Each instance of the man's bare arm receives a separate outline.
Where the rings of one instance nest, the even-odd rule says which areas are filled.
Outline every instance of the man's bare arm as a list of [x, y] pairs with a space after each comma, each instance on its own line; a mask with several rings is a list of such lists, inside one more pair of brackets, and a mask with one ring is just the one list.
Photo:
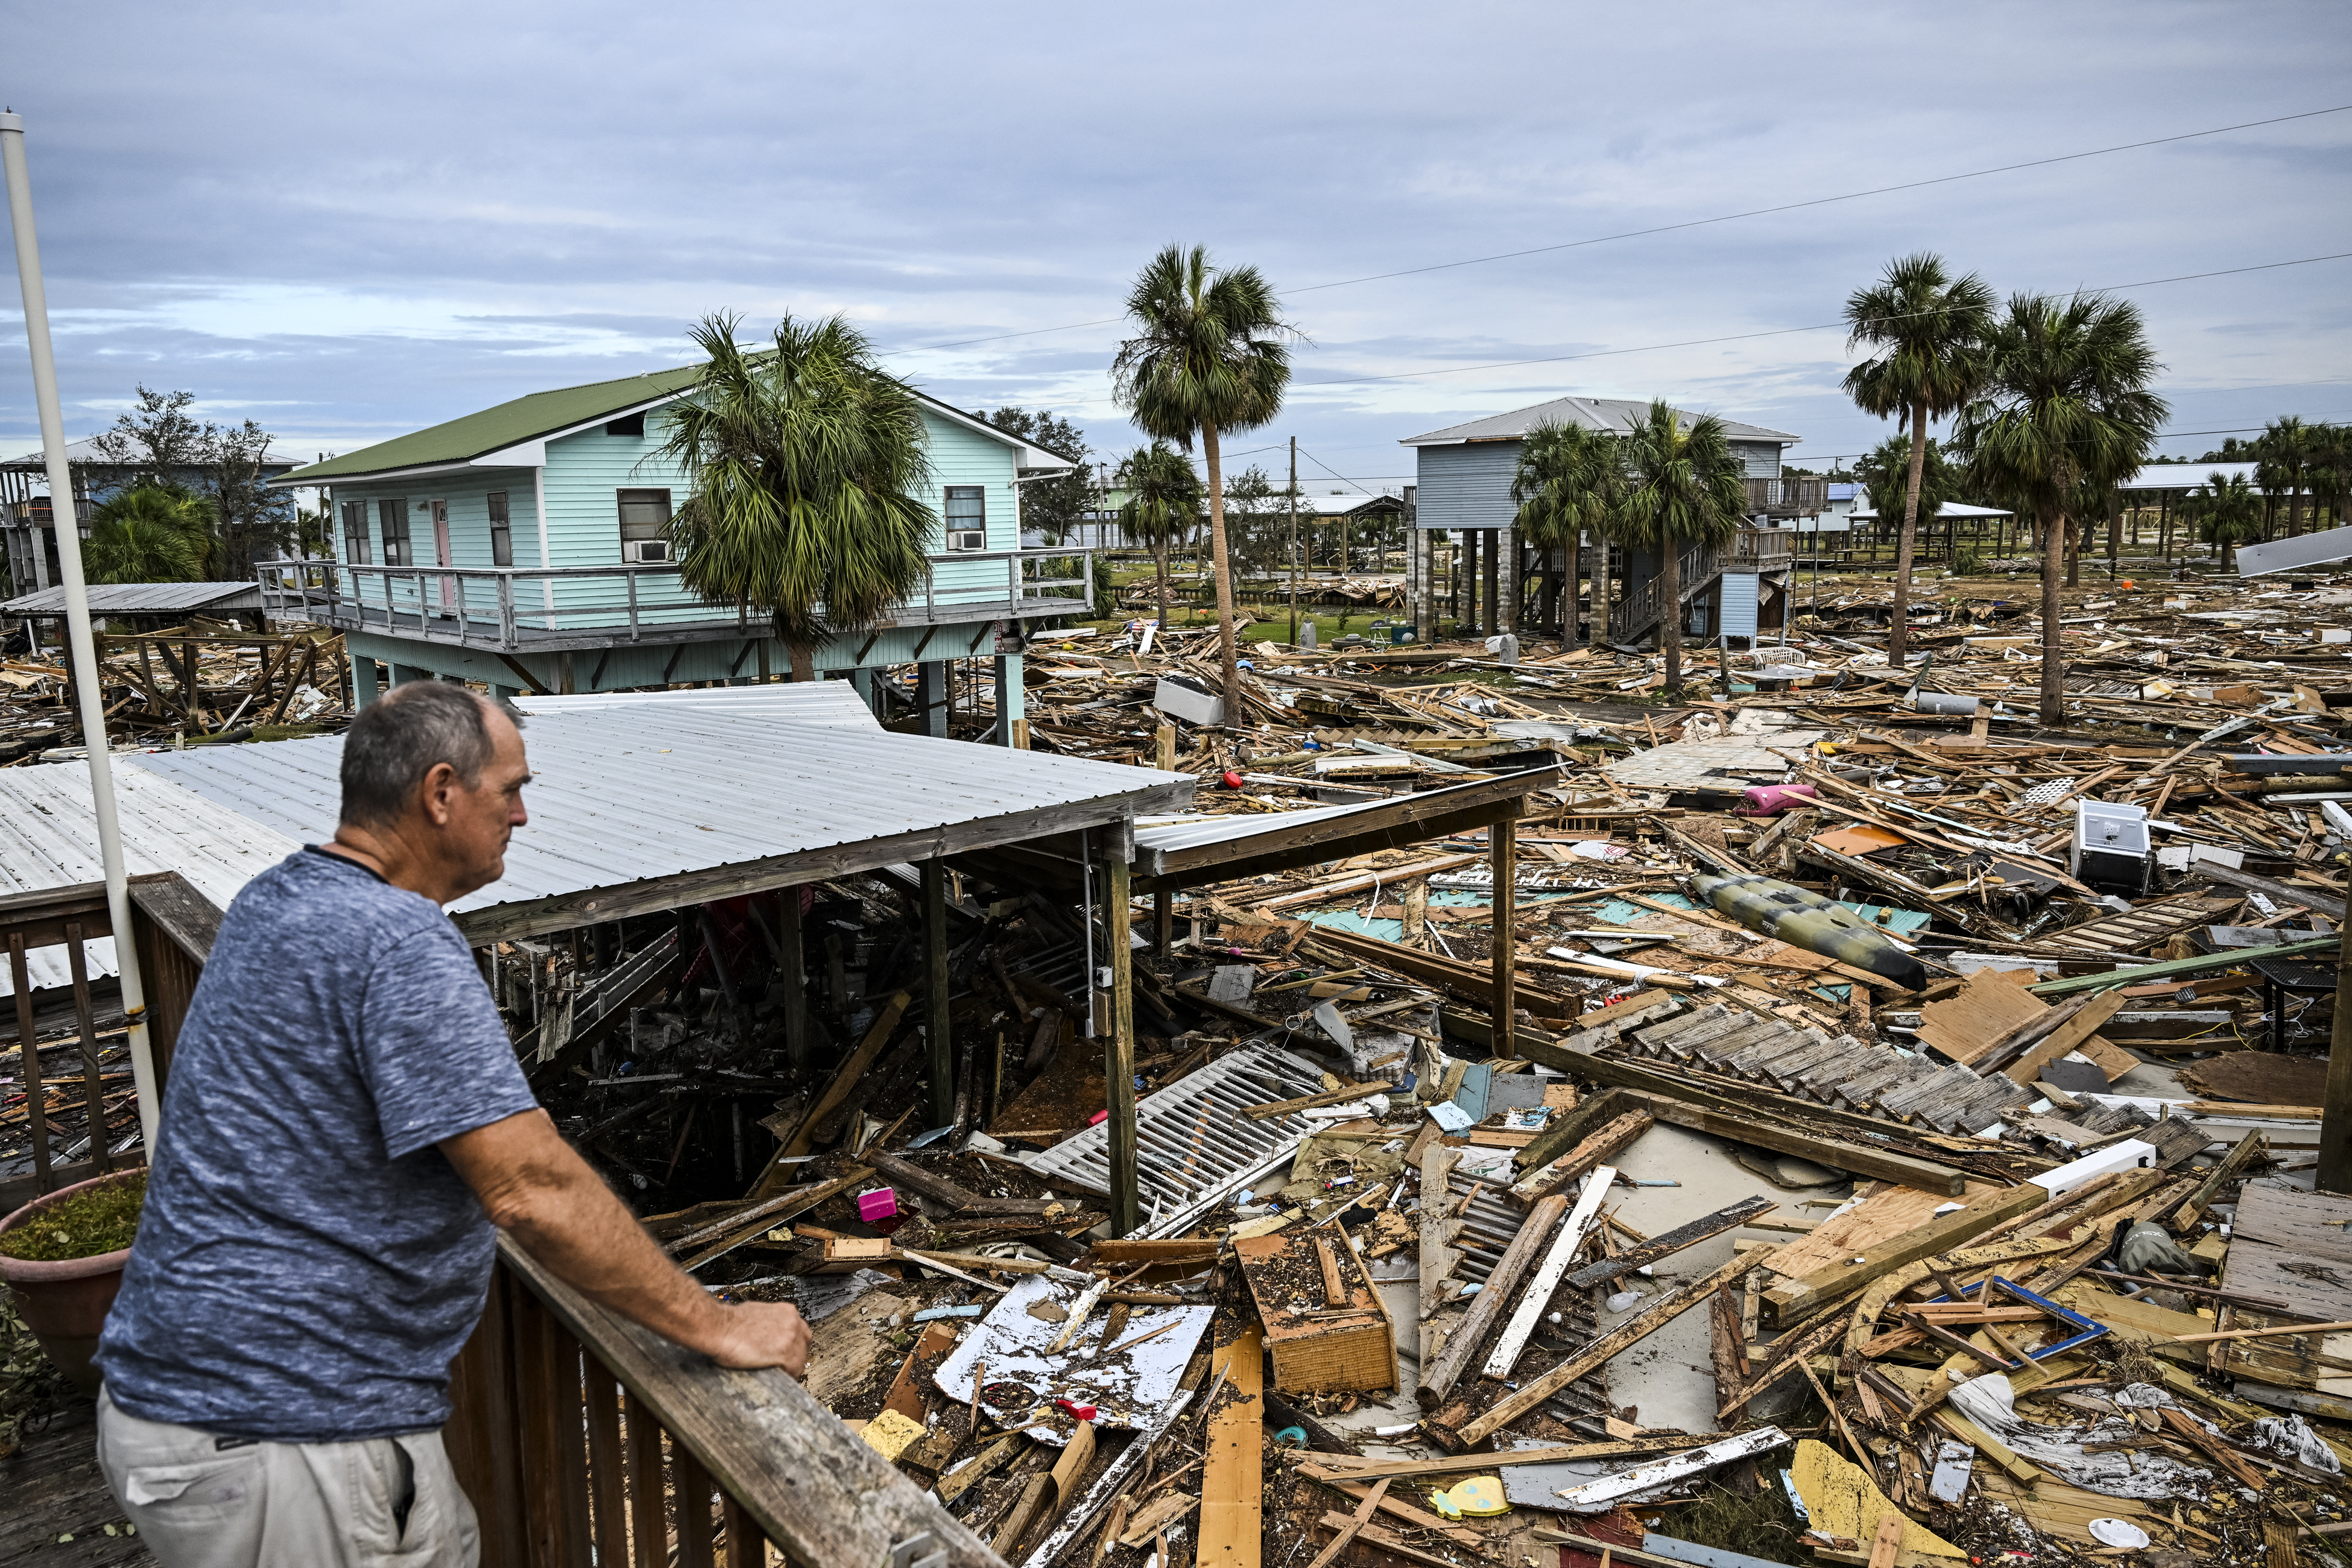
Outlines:
[[667, 1257], [580, 1156], [558, 1135], [545, 1111], [534, 1109], [444, 1141], [438, 1146], [477, 1194], [490, 1219], [560, 1279], [623, 1316], [732, 1368], [781, 1366], [798, 1378], [805, 1370], [810, 1335], [797, 1310], [786, 1304], [723, 1304], [711, 1298]]

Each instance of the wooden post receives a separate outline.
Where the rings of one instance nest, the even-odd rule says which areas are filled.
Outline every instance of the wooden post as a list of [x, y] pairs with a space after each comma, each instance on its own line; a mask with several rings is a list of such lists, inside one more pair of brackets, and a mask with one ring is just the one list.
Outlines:
[[793, 885], [780, 891], [779, 942], [781, 949], [781, 981], [783, 990], [783, 1027], [785, 1050], [789, 1065], [797, 1069], [806, 1066], [808, 1044], [808, 1021], [802, 888]]
[[1173, 894], [1171, 889], [1161, 886], [1153, 892], [1155, 951], [1164, 957], [1173, 946]]
[[1103, 925], [1108, 951], [1105, 956], [1111, 972], [1111, 1021], [1105, 1045], [1112, 1194], [1111, 1226], [1115, 1236], [1125, 1237], [1139, 1225], [1132, 981], [1130, 949], [1129, 833], [1107, 828], [1099, 833]]
[[924, 930], [926, 1022], [930, 1085], [929, 1095], [930, 1126], [948, 1125], [954, 1113], [953, 1055], [950, 1015], [950, 983], [946, 934], [946, 867], [941, 859], [929, 858], [919, 863]]
[[2347, 921], [2339, 948], [2337, 984], [2315, 1186], [2317, 1191], [2352, 1194], [2352, 1005], [2347, 1000], [2352, 994], [2352, 922]]
[[1493, 932], [1491, 1049], [1497, 1058], [1516, 1058], [1515, 976], [1516, 944], [1514, 940], [1516, 819], [1495, 822], [1489, 827], [1493, 890], [1490, 898], [1491, 929]]
[[1155, 738], [1156, 747], [1156, 764], [1160, 771], [1171, 772], [1176, 770], [1177, 731], [1173, 723], [1164, 723], [1157, 727]]

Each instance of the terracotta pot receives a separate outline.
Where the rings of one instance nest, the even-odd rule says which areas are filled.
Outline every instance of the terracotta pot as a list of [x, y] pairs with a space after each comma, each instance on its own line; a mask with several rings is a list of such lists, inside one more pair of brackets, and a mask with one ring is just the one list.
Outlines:
[[[0, 1255], [0, 1280], [9, 1285], [22, 1316], [52, 1362], [83, 1394], [95, 1395], [101, 1377], [92, 1360], [105, 1320], [117, 1293], [131, 1250], [125, 1248], [100, 1255], [58, 1261], [35, 1261]], [[146, 1172], [142, 1166], [75, 1184], [46, 1195], [0, 1219], [0, 1234], [18, 1227], [37, 1213], [89, 1188], [142, 1178]]]

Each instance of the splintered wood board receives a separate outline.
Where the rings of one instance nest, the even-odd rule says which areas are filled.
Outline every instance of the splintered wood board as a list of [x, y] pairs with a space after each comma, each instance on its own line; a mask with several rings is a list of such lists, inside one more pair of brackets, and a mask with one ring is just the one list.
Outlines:
[[2352, 1264], [2352, 1198], [2249, 1184], [2242, 1192], [2232, 1229], [2233, 1240], [2252, 1240], [2281, 1247], [2317, 1259]]
[[1197, 1563], [1202, 1568], [1255, 1568], [1261, 1563], [1263, 1474], [1263, 1340], [1255, 1324], [1232, 1343], [1216, 1350], [1210, 1375], [1211, 1384], [1225, 1376], [1207, 1415]]
[[1846, 1214], [1826, 1222], [1771, 1255], [1770, 1269], [1793, 1280], [1825, 1270], [1841, 1262], [1931, 1223], [1937, 1209], [1949, 1204], [1969, 1205], [2003, 1190], [1995, 1184], [1970, 1181], [1964, 1194], [1956, 1197], [1881, 1184]]
[[[1365, 1391], [1393, 1386], [1396, 1375], [1393, 1331], [1379, 1292], [1344, 1235], [1319, 1230], [1244, 1237], [1233, 1244], [1255, 1302], [1272, 1355], [1276, 1389], [1285, 1394]], [[1344, 1300], [1325, 1301], [1321, 1263], [1322, 1248], [1328, 1248], [1339, 1271]]]
[[[1957, 1063], [1970, 1065], [2009, 1032], [2048, 1011], [2048, 1005], [2022, 988], [2036, 978], [2031, 971], [2000, 972], [1979, 971], [1970, 974], [1958, 994], [1922, 1006], [1918, 1039]], [[2096, 1035], [2074, 1047], [2098, 1067], [2111, 1083], [2138, 1065], [2137, 1059]]]

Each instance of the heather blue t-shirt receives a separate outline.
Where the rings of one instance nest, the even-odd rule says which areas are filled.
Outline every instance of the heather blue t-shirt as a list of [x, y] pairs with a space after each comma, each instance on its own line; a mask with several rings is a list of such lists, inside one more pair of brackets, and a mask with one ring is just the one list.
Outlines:
[[435, 1143], [536, 1106], [467, 943], [438, 907], [347, 859], [310, 847], [257, 877], [230, 904], [174, 1049], [147, 1197], [120, 1295], [105, 1324], [99, 1357], [111, 1399], [130, 1415], [236, 1436], [300, 1442], [360, 1440], [436, 1429], [448, 1418], [448, 1366], [479, 1318], [492, 1262], [495, 1234], [475, 1195]]

